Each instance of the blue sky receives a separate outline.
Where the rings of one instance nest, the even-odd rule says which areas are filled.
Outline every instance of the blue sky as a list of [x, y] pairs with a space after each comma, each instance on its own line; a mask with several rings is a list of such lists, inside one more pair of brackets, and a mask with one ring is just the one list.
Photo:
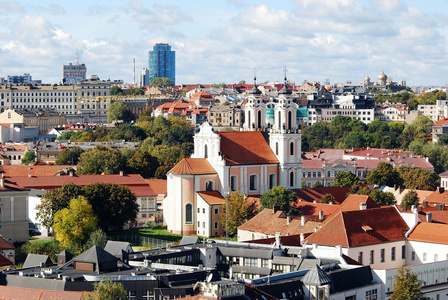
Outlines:
[[405, 79], [408, 85], [445, 85], [448, 81], [448, 1], [348, 0], [300, 0], [254, 1], [233, 0], [211, 1], [116, 1], [65, 1], [29, 0], [23, 1], [0, 1], [0, 76], [30, 73], [34, 79], [41, 79], [47, 83], [58, 82], [62, 76], [62, 65], [75, 62], [75, 50], [78, 49], [80, 62], [87, 64], [88, 75], [95, 74], [102, 79], [122, 79], [126, 82], [132, 82], [132, 58], [136, 59], [136, 73], [147, 65], [147, 53], [155, 43], [163, 42], [170, 43], [176, 52], [176, 83], [235, 83], [241, 80], [252, 82], [254, 67], [259, 82], [282, 80], [284, 66], [288, 69], [288, 78], [300, 85], [304, 80], [337, 83], [348, 81], [360, 82], [368, 75], [374, 81], [382, 70], [396, 81]]

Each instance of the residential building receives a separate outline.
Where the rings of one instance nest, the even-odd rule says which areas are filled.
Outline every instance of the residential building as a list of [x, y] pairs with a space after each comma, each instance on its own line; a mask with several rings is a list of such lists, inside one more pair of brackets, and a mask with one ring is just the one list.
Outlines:
[[244, 118], [243, 120], [244, 115], [240, 107], [235, 106], [231, 105], [216, 105], [211, 107], [209, 111], [208, 121], [212, 127], [233, 128], [241, 128], [244, 122]]
[[[6, 109], [4, 112], [0, 113], [0, 123], [5, 124], [9, 124], [13, 123], [16, 129], [18, 124], [23, 124], [26, 128], [33, 127], [37, 127], [40, 135], [47, 133], [49, 129], [56, 125], [65, 123], [65, 116], [53, 109], [41, 109]], [[25, 142], [25, 139], [20, 140]]]
[[441, 136], [448, 135], [448, 118], [442, 118], [433, 124], [432, 129], [432, 139], [433, 143], [438, 143]]
[[406, 121], [406, 117], [409, 113], [409, 108], [405, 105], [398, 104], [394, 105], [390, 104], [387, 106], [381, 106], [383, 107], [377, 106], [375, 109], [375, 118], [377, 118], [381, 121], [390, 122], [394, 122], [394, 121], [403, 123]]
[[148, 52], [149, 61], [148, 66], [148, 82], [150, 83], [154, 78], [161, 77], [165, 77], [170, 79], [173, 85], [175, 85], [175, 51], [172, 51], [170, 45], [165, 43], [159, 43], [153, 46], [153, 50]]

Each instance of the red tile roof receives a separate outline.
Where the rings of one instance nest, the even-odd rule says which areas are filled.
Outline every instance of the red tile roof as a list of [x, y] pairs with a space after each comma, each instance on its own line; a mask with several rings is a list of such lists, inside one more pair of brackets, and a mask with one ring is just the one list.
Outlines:
[[[309, 244], [316, 244], [325, 245], [353, 247], [401, 240], [405, 239], [404, 234], [409, 228], [404, 221], [397, 210], [392, 206], [384, 207], [362, 210], [342, 212], [335, 216], [319, 230], [308, 237], [305, 241]], [[368, 225], [372, 230], [366, 230]]]
[[260, 131], [247, 131], [245, 132], [219, 132], [221, 139], [221, 151], [225, 158], [227, 165], [236, 165], [241, 164], [245, 165], [250, 164], [278, 164], [279, 162]]
[[70, 169], [74, 169], [76, 166], [58, 165], [35, 165], [31, 166], [23, 165], [0, 165], [0, 172], [4, 172], [6, 176], [29, 176], [30, 173], [33, 176], [53, 176], [59, 174], [60, 171], [64, 171]]
[[184, 158], [167, 173], [186, 174], [194, 175], [211, 174], [216, 174], [216, 171], [205, 158]]
[[297, 194], [297, 199], [310, 202], [320, 202], [322, 198], [325, 194], [331, 194], [335, 199], [336, 204], [342, 203], [345, 199], [351, 188], [351, 186], [346, 186], [342, 187], [326, 187], [308, 188], [296, 189], [292, 190]]
[[367, 209], [376, 208], [380, 207], [373, 199], [368, 196], [364, 195], [351, 194], [345, 199], [339, 207], [335, 210], [333, 215], [336, 216], [338, 213], [346, 211], [353, 211], [360, 210], [360, 207], [361, 203], [366, 203], [366, 207]]
[[14, 245], [5, 240], [4, 238], [0, 236], [0, 250], [13, 250], [15, 249]]
[[10, 286], [0, 286], [0, 299], [28, 300], [30, 299], [41, 300], [57, 299], [72, 300], [83, 300], [88, 292], [68, 291], [64, 291], [48, 290], [27, 288]]
[[211, 94], [202, 90], [199, 91], [193, 94], [190, 98], [190, 100], [205, 100], [214, 101], [214, 100]]
[[433, 127], [439, 127], [444, 125], [448, 123], [448, 118], [443, 118], [445, 119], [442, 119], [438, 121], [433, 124]]
[[408, 240], [413, 241], [426, 242], [431, 243], [444, 244], [448, 244], [448, 224], [442, 224], [423, 222], [424, 223], [419, 223], [408, 237]]
[[439, 189], [433, 192], [433, 193], [426, 197], [425, 201], [429, 203], [433, 203], [448, 204], [448, 190], [441, 190], [439, 187]]
[[217, 191], [207, 191], [203, 192], [198, 192], [199, 195], [210, 205], [220, 205], [225, 204], [225, 198]]
[[324, 216], [328, 216], [334, 213], [334, 211], [338, 209], [339, 205], [332, 204], [328, 204], [316, 203], [304, 201], [300, 201], [296, 202], [295, 207], [299, 209], [301, 211], [302, 215], [312, 215], [317, 216], [319, 215], [319, 211], [322, 211]]
[[166, 195], [167, 193], [167, 180], [163, 179], [145, 179], [145, 180], [150, 186], [153, 191], [159, 195]]
[[1, 253], [0, 255], [0, 267], [11, 266], [15, 264], [13, 263], [3, 255]]
[[197, 106], [195, 102], [191, 101], [177, 100], [177, 101], [165, 103], [161, 105], [159, 105], [156, 109], [157, 111], [161, 111], [167, 113], [179, 113], [179, 114], [184, 110], [190, 108], [196, 108]]

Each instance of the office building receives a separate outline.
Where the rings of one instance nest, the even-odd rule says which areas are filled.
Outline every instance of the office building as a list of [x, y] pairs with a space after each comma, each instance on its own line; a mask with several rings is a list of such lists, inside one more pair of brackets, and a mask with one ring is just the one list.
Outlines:
[[63, 68], [63, 83], [65, 84], [74, 85], [79, 81], [77, 80], [82, 81], [86, 80], [86, 68], [85, 64], [76, 64], [69, 63], [69, 65], [64, 65]]
[[154, 46], [152, 51], [149, 51], [149, 74], [148, 78], [149, 84], [155, 77], [165, 77], [169, 78], [174, 86], [175, 82], [175, 51], [171, 51], [171, 46], [168, 44], [159, 43]]

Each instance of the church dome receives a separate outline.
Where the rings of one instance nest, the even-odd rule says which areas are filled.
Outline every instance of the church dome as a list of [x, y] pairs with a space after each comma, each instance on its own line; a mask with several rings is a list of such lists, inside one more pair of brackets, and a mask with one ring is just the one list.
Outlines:
[[365, 76], [367, 77], [363, 80], [366, 82], [370, 82], [370, 80], [371, 80], [369, 76]]
[[385, 81], [387, 80], [387, 76], [384, 72], [383, 70], [379, 76], [378, 74], [378, 80], [381, 81]]

